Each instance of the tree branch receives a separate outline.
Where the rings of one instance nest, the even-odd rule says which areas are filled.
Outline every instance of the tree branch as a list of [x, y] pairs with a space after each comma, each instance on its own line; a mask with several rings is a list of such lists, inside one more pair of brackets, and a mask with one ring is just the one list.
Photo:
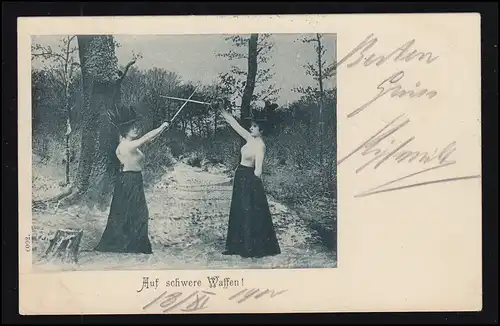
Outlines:
[[52, 51], [48, 51], [46, 52], [36, 53], [32, 53], [32, 57], [42, 57], [45, 59], [50, 59], [50, 58], [54, 59], [65, 60], [64, 56], [62, 54], [56, 53]]
[[124, 71], [122, 72], [121, 73], [121, 77], [120, 75], [119, 82], [120, 82], [124, 79], [130, 67], [134, 64], [135, 64], [136, 60], [133, 60], [129, 62], [125, 67]]
[[124, 70], [123, 75], [124, 76], [126, 75], [130, 67], [134, 64], [135, 64], [136, 60], [133, 60], [129, 62], [126, 66]]

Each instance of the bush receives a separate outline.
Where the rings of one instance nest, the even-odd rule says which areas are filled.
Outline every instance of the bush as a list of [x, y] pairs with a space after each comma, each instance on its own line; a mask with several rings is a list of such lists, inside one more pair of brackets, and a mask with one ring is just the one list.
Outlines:
[[[319, 198], [336, 198], [336, 147], [330, 142], [325, 142], [323, 154], [323, 163], [319, 163], [319, 141], [315, 131], [305, 125], [297, 124], [292, 127], [284, 128], [280, 133], [265, 137], [266, 149], [263, 177], [267, 190], [276, 198], [291, 204], [299, 202], [304, 203], [313, 201]], [[223, 130], [211, 139], [192, 139], [187, 147], [190, 155], [186, 160], [187, 164], [199, 167], [206, 162], [215, 162], [224, 164], [228, 170], [233, 170], [239, 164], [241, 143], [239, 137], [230, 130]]]
[[[66, 151], [65, 134], [55, 135], [49, 133], [42, 130], [38, 133], [33, 135], [32, 142], [32, 152], [37, 155], [41, 159], [43, 163], [51, 163], [58, 164], [65, 163], [66, 157]], [[80, 138], [80, 134], [73, 132], [70, 137], [70, 163], [77, 163], [79, 158], [80, 146], [81, 139]]]
[[149, 185], [160, 177], [165, 173], [167, 169], [175, 164], [176, 160], [172, 154], [167, 142], [160, 140], [149, 145], [144, 151], [146, 158], [146, 162], [144, 172], [145, 183]]
[[201, 157], [195, 154], [193, 154], [188, 158], [187, 163], [188, 164], [191, 166], [196, 167], [201, 167], [201, 161], [202, 161]]
[[186, 147], [185, 157], [187, 155], [186, 163], [193, 166], [202, 166], [207, 163], [216, 164], [223, 164], [232, 170], [239, 162], [240, 138], [233, 132], [225, 130], [222, 130], [215, 136], [209, 138], [191, 137], [185, 141]]

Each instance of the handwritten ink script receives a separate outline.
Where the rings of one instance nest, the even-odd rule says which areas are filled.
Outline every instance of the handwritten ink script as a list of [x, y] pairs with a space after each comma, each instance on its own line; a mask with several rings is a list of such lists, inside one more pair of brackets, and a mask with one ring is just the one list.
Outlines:
[[[184, 280], [177, 278], [170, 280], [162, 281], [157, 277], [143, 277], [140, 288], [135, 292], [151, 291], [155, 291], [164, 286], [168, 288], [199, 288], [197, 289], [188, 291], [176, 290], [163, 290], [151, 300], [141, 308], [145, 311], [156, 309], [160, 309], [164, 313], [175, 311], [188, 312], [200, 311], [208, 308], [210, 301], [216, 297], [239, 304], [253, 300], [270, 300], [288, 291], [289, 290], [281, 290], [250, 288], [241, 289], [244, 283], [244, 279], [233, 279], [228, 277], [212, 276], [206, 277], [206, 282], [201, 280]], [[236, 290], [230, 290], [234, 288], [239, 288]]]
[[143, 310], [146, 310], [154, 305], [158, 303], [164, 313], [171, 311], [176, 308], [178, 308], [184, 312], [190, 312], [205, 309], [207, 306], [207, 304], [211, 297], [216, 295], [216, 293], [202, 290], [203, 291], [196, 291], [186, 294], [180, 291], [169, 293], [167, 290], [162, 293], [152, 301], [143, 307]]
[[[367, 67], [371, 66], [378, 67], [389, 62], [398, 63], [408, 63], [415, 60], [427, 64], [433, 64], [439, 57], [430, 52], [425, 52], [419, 51], [413, 48], [416, 42], [415, 39], [408, 41], [390, 52], [386, 54], [380, 54], [367, 52], [378, 43], [378, 39], [371, 33], [359, 44], [345, 56], [335, 64], [337, 68], [345, 63], [347, 68], [352, 68], [363, 62], [362, 67]], [[406, 96], [411, 99], [425, 96], [430, 99], [434, 98], [438, 93], [434, 90], [429, 90], [425, 88], [421, 88], [421, 81], [416, 82], [413, 90], [405, 90], [399, 82], [404, 78], [405, 70], [399, 70], [385, 78], [376, 88], [380, 92], [367, 102], [347, 115], [350, 118], [360, 113], [377, 100], [383, 97], [389, 96], [392, 98], [401, 98]]]
[[408, 41], [391, 52], [385, 55], [378, 55], [375, 53], [368, 54], [367, 52], [378, 43], [378, 37], [377, 39], [373, 33], [369, 35], [358, 45], [345, 56], [337, 62], [336, 66], [338, 67], [348, 60], [353, 59], [357, 54], [357, 60], [348, 63], [346, 67], [351, 68], [357, 65], [364, 60], [363, 66], [367, 67], [373, 64], [376, 66], [380, 66], [392, 59], [393, 62], [409, 62], [416, 59], [424, 62], [429, 65], [439, 58], [431, 52], [422, 52], [412, 48], [417, 43], [415, 39]]
[[[162, 312], [165, 313], [172, 311], [176, 308], [183, 312], [192, 312], [202, 310], [208, 308], [208, 304], [210, 299], [218, 295], [216, 292], [201, 290], [197, 290], [193, 292], [185, 293], [179, 291], [170, 293], [166, 290], [143, 307], [143, 310], [147, 310], [154, 306], [162, 308]], [[286, 290], [277, 291], [268, 289], [254, 289], [245, 289], [224, 297], [228, 300], [241, 304], [251, 299], [255, 300], [263, 298], [271, 299], [288, 291]]]
[[411, 99], [420, 97], [425, 96], [429, 99], [434, 98], [438, 93], [434, 90], [429, 90], [426, 88], [418, 88], [421, 86], [421, 82], [417, 81], [415, 85], [415, 90], [405, 90], [399, 82], [404, 77], [405, 73], [404, 71], [398, 71], [389, 77], [385, 79], [377, 86], [378, 94], [355, 110], [348, 114], [349, 118], [354, 116], [359, 113], [365, 109], [370, 105], [376, 101], [384, 97], [390, 96], [390, 98], [402, 98], [406, 96]]
[[286, 292], [288, 291], [286, 290], [276, 291], [267, 289], [263, 290], [259, 289], [245, 289], [243, 290], [238, 292], [230, 297], [229, 296], [229, 300], [236, 300], [236, 302], [241, 303], [251, 298], [258, 299], [267, 295], [271, 298], [273, 298]]
[[[399, 132], [412, 121], [404, 112], [388, 123], [344, 157], [337, 161], [339, 165], [348, 160], [354, 160], [357, 156], [363, 159], [362, 163], [356, 168], [355, 172], [359, 173], [369, 168], [377, 169], [383, 165], [394, 164], [408, 164], [415, 167], [425, 165], [427, 166], [358, 194], [354, 197], [363, 197], [386, 192], [439, 183], [478, 178], [481, 175], [471, 175], [440, 179], [404, 185], [400, 185], [399, 182], [438, 169], [448, 167], [457, 163], [453, 156], [457, 149], [457, 141], [452, 141], [437, 148], [425, 150], [410, 149], [417, 136], [411, 136], [405, 139], [398, 139]], [[336, 63], [336, 67], [345, 66], [348, 70], [357, 67], [379, 67], [385, 64], [397, 63], [398, 69], [388, 77], [384, 78], [376, 87], [377, 92], [366, 102], [346, 115], [349, 119], [359, 115], [371, 105], [384, 99], [396, 100], [404, 98], [411, 100], [422, 98], [431, 100], [438, 96], [438, 91], [424, 87], [422, 82], [417, 80], [411, 88], [402, 85], [406, 72], [399, 67], [413, 62], [428, 65], [435, 64], [440, 57], [429, 51], [425, 52], [415, 49], [416, 39], [408, 40], [386, 54], [378, 54], [372, 50], [379, 41], [375, 34], [370, 34], [352, 50]], [[390, 102], [390, 108], [397, 107], [398, 102]]]

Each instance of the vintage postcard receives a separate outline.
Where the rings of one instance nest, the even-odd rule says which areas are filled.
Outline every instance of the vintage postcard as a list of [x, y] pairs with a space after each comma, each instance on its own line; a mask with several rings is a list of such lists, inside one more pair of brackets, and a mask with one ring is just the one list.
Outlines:
[[18, 19], [19, 115], [19, 168], [20, 314], [134, 314], [398, 311], [476, 311], [482, 309], [481, 248], [481, 186], [480, 17], [476, 14], [374, 14], [370, 15], [344, 15], [137, 17], [35, 17]]

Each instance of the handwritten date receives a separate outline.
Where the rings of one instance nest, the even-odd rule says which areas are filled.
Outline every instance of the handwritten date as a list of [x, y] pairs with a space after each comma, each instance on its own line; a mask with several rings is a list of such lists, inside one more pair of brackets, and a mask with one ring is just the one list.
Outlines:
[[[202, 291], [196, 291], [186, 294], [182, 292], [175, 292], [169, 293], [165, 291], [142, 308], [143, 310], [147, 310], [155, 306], [162, 308], [163, 314], [172, 311], [177, 308], [179, 310], [185, 312], [192, 312], [205, 309], [208, 307], [208, 303], [210, 299], [216, 296], [215, 292], [200, 290]], [[243, 289], [234, 294], [229, 296], [228, 300], [233, 301], [240, 304], [250, 299], [254, 299], [254, 300], [266, 297], [271, 299], [288, 291], [286, 290], [277, 291], [268, 289]]]
[[212, 296], [216, 296], [214, 292], [204, 291], [195, 291], [185, 296], [182, 292], [175, 292], [168, 294], [167, 290], [157, 297], [152, 301], [143, 307], [143, 310], [146, 310], [159, 302], [159, 306], [164, 309], [163, 310], [164, 313], [171, 311], [176, 308], [178, 308], [182, 311], [186, 312], [190, 312], [205, 309], [209, 300]]
[[234, 300], [238, 298], [240, 299], [235, 302], [241, 303], [251, 298], [258, 299], [267, 295], [271, 298], [273, 298], [287, 291], [287, 290], [278, 291], [266, 289], [267, 290], [253, 289], [244, 289], [235, 294], [228, 299], [230, 300]]

